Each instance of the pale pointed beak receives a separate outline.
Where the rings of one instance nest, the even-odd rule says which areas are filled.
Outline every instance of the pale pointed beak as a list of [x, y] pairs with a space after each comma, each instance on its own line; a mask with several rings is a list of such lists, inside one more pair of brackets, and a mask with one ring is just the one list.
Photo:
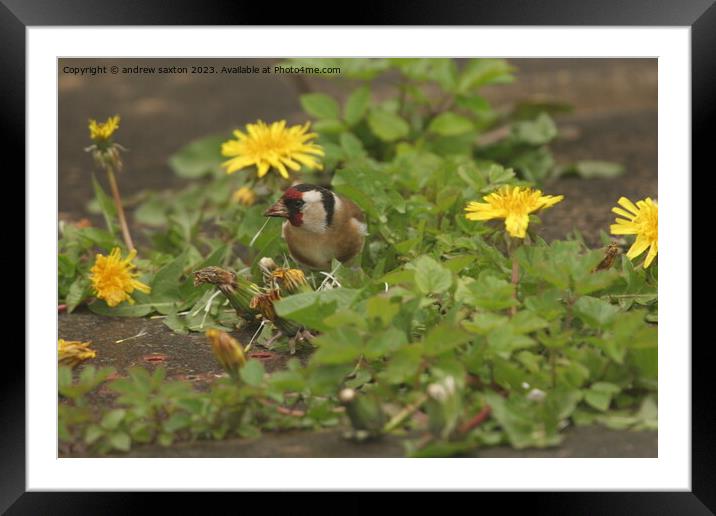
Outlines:
[[264, 212], [264, 216], [271, 217], [280, 217], [287, 218], [289, 217], [289, 213], [282, 199], [279, 199], [278, 201]]

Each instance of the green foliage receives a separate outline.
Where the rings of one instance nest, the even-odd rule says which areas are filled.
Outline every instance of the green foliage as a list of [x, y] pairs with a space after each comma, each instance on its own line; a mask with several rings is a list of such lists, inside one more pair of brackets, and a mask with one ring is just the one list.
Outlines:
[[[61, 440], [84, 445], [99, 453], [126, 450], [136, 443], [170, 444], [180, 440], [254, 436], [262, 430], [350, 425], [374, 438], [386, 432], [430, 431], [431, 443], [408, 443], [408, 454], [426, 456], [467, 453], [477, 447], [508, 443], [516, 448], [555, 446], [569, 425], [599, 423], [615, 428], [651, 429], [656, 425], [657, 349], [657, 264], [645, 271], [623, 256], [608, 270], [594, 271], [604, 256], [603, 250], [589, 250], [576, 238], [547, 243], [537, 236], [539, 220], [531, 218], [528, 237], [519, 248], [508, 250], [501, 225], [465, 220], [464, 205], [506, 184], [539, 184], [563, 172], [586, 177], [611, 177], [623, 171], [620, 166], [591, 159], [558, 166], [548, 147], [560, 134], [552, 116], [569, 109], [564, 104], [524, 102], [509, 110], [495, 110], [482, 93], [482, 87], [512, 82], [514, 71], [503, 59], [472, 59], [458, 65], [450, 59], [293, 59], [291, 65], [340, 67], [343, 77], [355, 80], [342, 98], [315, 92], [299, 99], [326, 151], [324, 179], [335, 191], [352, 199], [366, 213], [369, 235], [356, 269], [341, 267], [336, 274], [341, 287], [286, 296], [273, 305], [279, 317], [315, 333], [307, 366], [291, 359], [286, 370], [267, 373], [260, 362], [249, 359], [236, 380], [222, 379], [204, 393], [184, 383], [164, 379], [165, 372], [136, 369], [107, 387], [119, 396], [108, 412], [93, 414], [83, 399], [107, 378], [86, 366], [75, 383], [69, 370], [60, 369]], [[177, 175], [194, 181], [182, 190], [141, 195], [132, 215], [145, 232], [138, 268], [152, 293], [134, 293], [135, 303], [110, 308], [98, 300], [89, 309], [103, 315], [139, 317], [158, 312], [171, 330], [183, 333], [214, 327], [231, 331], [239, 321], [212, 286], [193, 287], [191, 271], [210, 265], [224, 266], [260, 284], [259, 259], [267, 255], [282, 265], [287, 252], [277, 220], [267, 222], [262, 212], [280, 195], [275, 184], [254, 184], [247, 174], [219, 174], [221, 137], [208, 137], [179, 150], [169, 161]], [[96, 252], [107, 252], [118, 243], [114, 231], [63, 225], [58, 260], [59, 296], [70, 311], [91, 296], [88, 274]], [[254, 187], [258, 201], [251, 207], [230, 202], [230, 192], [246, 184]], [[394, 95], [378, 94], [372, 82], [380, 78], [395, 86]], [[346, 387], [355, 391], [357, 403], [339, 401], [339, 393]], [[97, 201], [112, 222], [111, 206], [97, 189]], [[314, 287], [324, 279], [320, 274], [307, 274]], [[518, 282], [512, 279], [513, 259], [518, 267]], [[474, 416], [489, 414], [477, 424]]]

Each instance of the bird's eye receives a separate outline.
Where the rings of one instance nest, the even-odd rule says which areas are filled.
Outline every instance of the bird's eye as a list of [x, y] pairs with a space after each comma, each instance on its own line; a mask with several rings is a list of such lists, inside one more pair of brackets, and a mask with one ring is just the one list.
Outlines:
[[295, 209], [300, 209], [305, 203], [303, 200], [299, 199], [290, 199], [286, 201], [286, 203], [290, 208]]

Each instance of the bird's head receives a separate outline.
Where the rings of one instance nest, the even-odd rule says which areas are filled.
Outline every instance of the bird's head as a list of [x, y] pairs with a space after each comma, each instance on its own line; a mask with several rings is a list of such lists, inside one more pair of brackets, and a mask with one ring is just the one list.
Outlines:
[[325, 232], [332, 222], [338, 199], [330, 190], [319, 186], [308, 184], [298, 184], [288, 188], [279, 200], [264, 213], [265, 216], [286, 218], [294, 226], [318, 233]]

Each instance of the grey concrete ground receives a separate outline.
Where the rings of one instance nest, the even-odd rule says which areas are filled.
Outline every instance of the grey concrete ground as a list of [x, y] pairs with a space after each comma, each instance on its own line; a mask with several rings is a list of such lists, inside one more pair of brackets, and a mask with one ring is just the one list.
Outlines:
[[[233, 129], [260, 118], [268, 121], [285, 118], [291, 123], [304, 120], [297, 95], [308, 90], [329, 91], [344, 95], [339, 82], [322, 79], [297, 80], [289, 76], [255, 75], [110, 75], [82, 77], [59, 73], [59, 216], [74, 220], [88, 216], [85, 207], [93, 195], [90, 180], [92, 158], [82, 150], [87, 144], [87, 119], [122, 114], [121, 143], [131, 150], [124, 156], [126, 168], [118, 180], [126, 198], [144, 189], [164, 189], [183, 186], [187, 182], [175, 176], [166, 164], [169, 156], [192, 139]], [[485, 96], [498, 107], [526, 98], [549, 98], [573, 103], [575, 112], [557, 118], [564, 137], [554, 145], [557, 161], [564, 163], [587, 159], [613, 160], [626, 165], [626, 173], [615, 180], [560, 178], [545, 187], [546, 193], [566, 195], [560, 210], [545, 213], [542, 235], [557, 239], [576, 227], [591, 244], [598, 245], [599, 229], [607, 229], [612, 217], [606, 208], [623, 195], [630, 197], [657, 196], [657, 60], [543, 59], [511, 61], [518, 69], [518, 80], [512, 85], [485, 88]], [[131, 365], [166, 366], [170, 377], [184, 379], [200, 384], [212, 381], [220, 372], [202, 335], [175, 335], [158, 319], [128, 319], [99, 317], [82, 308], [72, 314], [59, 314], [59, 338], [91, 340], [98, 353], [94, 364], [115, 366], [122, 375]], [[299, 456], [304, 457], [403, 456], [402, 444], [394, 438], [360, 446], [341, 439], [337, 432], [305, 433], [291, 432], [264, 436], [260, 441], [232, 441], [177, 445], [170, 448], [146, 447], [133, 450], [131, 456], [228, 456], [235, 457]], [[476, 457], [657, 457], [657, 440], [655, 432], [618, 432], [595, 427], [569, 430], [562, 446], [553, 449], [517, 451], [502, 447], [475, 451]], [[246, 64], [236, 60], [160, 60], [101, 60], [106, 65]], [[268, 371], [282, 367], [287, 357], [277, 354], [262, 357]], [[91, 60], [61, 60], [58, 67], [96, 64]], [[378, 95], [386, 95], [391, 87], [388, 83], [377, 84]]]

